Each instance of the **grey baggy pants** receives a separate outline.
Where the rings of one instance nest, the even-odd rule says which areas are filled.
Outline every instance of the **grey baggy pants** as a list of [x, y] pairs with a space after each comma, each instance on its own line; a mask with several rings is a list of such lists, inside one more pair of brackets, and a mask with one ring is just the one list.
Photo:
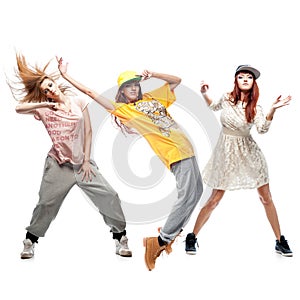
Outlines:
[[203, 184], [196, 157], [192, 157], [172, 164], [171, 170], [174, 175], [176, 179], [176, 185], [178, 194], [177, 198], [167, 219], [165, 224], [160, 231], [160, 236], [165, 242], [170, 243], [179, 234], [181, 230], [188, 222], [195, 207], [199, 201], [203, 192]]
[[39, 193], [39, 201], [34, 210], [30, 224], [26, 229], [29, 232], [39, 237], [43, 237], [51, 223], [56, 216], [65, 198], [72, 187], [76, 184], [88, 197], [98, 209], [103, 218], [105, 223], [110, 227], [111, 231], [116, 233], [124, 231], [126, 224], [124, 215], [121, 207], [121, 203], [117, 193], [113, 189], [104, 178], [99, 171], [97, 166], [94, 161], [91, 160], [91, 165], [96, 175], [90, 182], [82, 181], [82, 174], [78, 174], [79, 167], [76, 167], [68, 163], [59, 165], [56, 160], [48, 156], [45, 163], [43, 176]]

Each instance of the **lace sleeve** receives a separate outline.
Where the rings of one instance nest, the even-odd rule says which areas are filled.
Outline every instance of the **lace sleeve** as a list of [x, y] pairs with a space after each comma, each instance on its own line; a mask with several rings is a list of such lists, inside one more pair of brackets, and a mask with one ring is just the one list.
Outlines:
[[267, 120], [265, 115], [264, 114], [261, 106], [259, 105], [257, 105], [256, 108], [256, 114], [254, 119], [254, 123], [257, 129], [257, 132], [261, 134], [268, 132], [269, 129], [272, 122]]
[[224, 99], [225, 101], [228, 97], [227, 93], [226, 95], [225, 93], [219, 100], [215, 102], [213, 101], [209, 106], [210, 109], [214, 111], [217, 111], [222, 109], [223, 107]]

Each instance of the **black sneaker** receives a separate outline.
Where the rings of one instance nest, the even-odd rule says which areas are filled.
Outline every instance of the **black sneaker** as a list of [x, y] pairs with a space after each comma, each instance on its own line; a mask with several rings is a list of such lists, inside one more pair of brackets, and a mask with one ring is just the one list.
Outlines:
[[291, 251], [289, 246], [287, 240], [286, 241], [283, 235], [282, 237], [281, 235], [280, 240], [281, 241], [277, 240], [276, 241], [275, 251], [280, 254], [287, 257], [291, 257], [293, 256], [293, 252]]
[[185, 250], [187, 254], [194, 255], [196, 254], [196, 243], [198, 247], [197, 239], [194, 233], [190, 233], [186, 236], [185, 245]]

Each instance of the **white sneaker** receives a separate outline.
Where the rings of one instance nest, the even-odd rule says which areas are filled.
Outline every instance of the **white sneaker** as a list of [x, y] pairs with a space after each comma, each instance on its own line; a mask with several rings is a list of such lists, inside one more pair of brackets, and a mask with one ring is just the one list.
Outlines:
[[132, 255], [132, 251], [129, 249], [128, 244], [128, 239], [124, 234], [119, 242], [116, 238], [115, 240], [116, 248], [116, 254], [122, 256], [127, 257], [131, 257]]
[[35, 244], [30, 241], [32, 240], [28, 239], [23, 240], [24, 248], [21, 254], [21, 259], [29, 259], [33, 257], [34, 255], [34, 248]]

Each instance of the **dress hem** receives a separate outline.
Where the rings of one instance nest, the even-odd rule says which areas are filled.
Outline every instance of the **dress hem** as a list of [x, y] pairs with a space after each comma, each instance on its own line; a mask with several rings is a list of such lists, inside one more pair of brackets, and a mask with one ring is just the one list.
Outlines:
[[237, 187], [239, 186], [231, 187], [215, 187], [208, 184], [204, 181], [205, 184], [209, 187], [213, 189], [220, 190], [229, 191], [240, 190], [253, 189], [257, 189], [267, 184], [269, 184], [269, 181], [253, 186], [244, 186], [240, 187], [242, 186]]

